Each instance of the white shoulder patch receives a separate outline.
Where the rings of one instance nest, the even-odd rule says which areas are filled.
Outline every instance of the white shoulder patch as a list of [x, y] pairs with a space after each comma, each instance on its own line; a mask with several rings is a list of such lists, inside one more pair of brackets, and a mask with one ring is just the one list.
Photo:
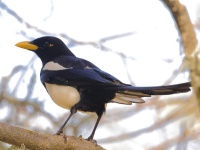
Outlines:
[[49, 61], [51, 62], [46, 63], [43, 68], [42, 70], [61, 70], [70, 69], [73, 67], [69, 68], [66, 68], [57, 63], [54, 63], [53, 61]]
[[83, 68], [85, 69], [93, 69], [91, 67], [87, 66], [85, 67]]

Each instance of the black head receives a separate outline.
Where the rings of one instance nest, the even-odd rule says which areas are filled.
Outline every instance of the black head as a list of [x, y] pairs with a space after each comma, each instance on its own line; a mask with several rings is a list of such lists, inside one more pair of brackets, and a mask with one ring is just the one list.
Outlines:
[[36, 53], [43, 63], [43, 65], [50, 61], [51, 61], [56, 58], [63, 55], [75, 56], [68, 48], [63, 41], [58, 38], [50, 36], [43, 36], [45, 37], [41, 37], [29, 42], [30, 41], [21, 42], [17, 43], [16, 46], [29, 50], [30, 50]]

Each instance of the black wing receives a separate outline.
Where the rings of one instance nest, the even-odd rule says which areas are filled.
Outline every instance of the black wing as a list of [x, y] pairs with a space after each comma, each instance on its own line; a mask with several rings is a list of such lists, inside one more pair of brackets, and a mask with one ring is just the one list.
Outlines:
[[66, 68], [67, 69], [59, 70], [41, 70], [41, 75], [40, 73], [42, 83], [47, 82], [47, 83], [51, 83], [63, 85], [80, 86], [101, 86], [99, 87], [106, 86], [116, 86], [123, 85], [121, 86], [128, 85], [123, 83], [113, 76], [101, 70], [96, 66], [90, 62], [89, 61], [72, 56], [61, 56], [52, 62], [57, 63], [62, 66]]

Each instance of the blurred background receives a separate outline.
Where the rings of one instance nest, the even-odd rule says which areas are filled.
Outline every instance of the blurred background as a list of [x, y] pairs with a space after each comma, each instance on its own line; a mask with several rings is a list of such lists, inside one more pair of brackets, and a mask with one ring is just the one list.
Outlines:
[[[79, 57], [86, 59], [118, 78], [122, 81], [137, 86], [150, 86], [174, 84], [190, 81], [188, 69], [181, 67], [184, 57], [184, 52], [176, 26], [167, 8], [161, 1], [155, 0], [83, 0], [85, 1], [77, 0], [28, 0], [20, 0], [16, 1], [10, 0], [0, 0], [0, 122], [1, 122], [44, 133], [54, 134], [64, 122], [70, 112], [58, 106], [53, 102], [40, 82], [39, 74], [41, 67], [41, 61], [31, 52], [15, 47], [16, 43], [21, 41], [30, 40], [46, 35], [56, 36], [60, 38], [66, 43], [73, 53]], [[200, 122], [198, 105], [192, 96], [192, 92], [184, 94], [180, 94], [169, 96], [158, 96], [145, 99], [146, 104], [134, 104], [131, 106], [125, 106], [118, 104], [108, 104], [106, 113], [102, 119], [94, 137], [100, 145], [109, 150], [119, 150], [123, 149], [130, 150], [158, 150], [162, 149], [177, 150], [200, 150]], [[73, 135], [77, 136], [81, 135], [86, 139], [90, 134], [96, 120], [96, 115], [90, 115], [77, 113], [66, 126], [65, 131], [66, 135]], [[180, 1], [187, 7], [191, 20], [194, 25], [197, 38], [200, 37], [200, 0]], [[10, 145], [0, 142], [0, 149], [3, 150]]]

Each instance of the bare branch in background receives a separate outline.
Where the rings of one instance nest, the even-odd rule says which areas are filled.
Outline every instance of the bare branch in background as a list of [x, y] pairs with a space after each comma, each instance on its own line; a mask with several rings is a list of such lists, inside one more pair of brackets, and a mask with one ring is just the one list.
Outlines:
[[190, 18], [186, 9], [178, 0], [163, 0], [163, 1], [169, 9], [172, 14], [175, 21], [178, 27], [179, 32], [181, 37], [182, 43], [185, 51], [186, 57], [190, 57], [193, 52], [195, 49], [197, 45], [197, 41], [196, 36], [194, 30], [193, 24], [191, 22]]
[[169, 85], [180, 73], [184, 71], [185, 67], [185, 62], [183, 61], [179, 67], [178, 67], [173, 71], [171, 76], [165, 81], [163, 85]]
[[127, 61], [126, 57], [122, 54], [121, 53], [121, 58], [123, 63], [126, 70], [126, 73], [128, 78], [131, 85], [135, 85], [135, 84], [132, 79], [130, 74], [129, 73], [127, 65]]
[[[110, 40], [114, 40], [120, 38], [121, 38], [132, 35], [138, 33], [136, 32], [130, 32], [119, 34], [114, 35], [102, 38], [97, 41], [93, 42], [94, 41], [89, 42], [85, 42], [76, 40], [68, 36], [67, 34], [63, 33], [54, 33], [47, 31], [44, 30], [32, 25], [27, 22], [23, 20], [23, 18], [19, 16], [16, 12], [9, 8], [6, 4], [1, 1], [0, 2], [0, 6], [2, 9], [6, 11], [12, 16], [19, 22], [23, 24], [28, 28], [30, 29], [34, 29], [34, 30], [42, 35], [46, 35], [59, 36], [63, 38], [64, 39], [68, 40], [69, 43], [68, 44], [69, 47], [73, 47], [79, 45], [90, 45], [94, 47], [102, 50], [103, 51], [109, 51], [121, 56], [126, 56], [126, 58], [130, 59], [135, 60], [135, 58], [128, 56], [127, 56], [124, 54], [123, 53], [114, 51], [104, 45], [104, 43], [110, 41]], [[35, 39], [32, 37], [27, 37], [30, 39]], [[22, 34], [24, 35], [25, 34], [22, 30]]]
[[[188, 148], [186, 147], [189, 140], [190, 141], [197, 139], [199, 137], [200, 131], [195, 131], [194, 133], [194, 131], [190, 133], [187, 133], [187, 135], [181, 136], [177, 136], [170, 139], [166, 141], [165, 141], [157, 146], [146, 149], [149, 150], [159, 150], [169, 148], [172, 146], [177, 144], [178, 143], [184, 143], [184, 147], [183, 147], [184, 149], [183, 150]], [[179, 150], [179, 148], [176, 149]]]
[[51, 5], [50, 10], [50, 11], [49, 15], [44, 18], [44, 22], [45, 21], [51, 17], [53, 13], [54, 9], [54, 5], [53, 0], [50, 0]]
[[[16, 86], [15, 87], [12, 92], [12, 95], [16, 95], [16, 93], [21, 83], [24, 78], [25, 74], [26, 74], [28, 69], [29, 69], [30, 66], [31, 68], [34, 63], [37, 57], [35, 56], [33, 56], [27, 65], [20, 68], [23, 70], [21, 75], [18, 81], [17, 82]], [[12, 72], [10, 75], [11, 78], [13, 75], [13, 73], [15, 73], [19, 71], [16, 67], [17, 71], [16, 69], [16, 72], [14, 68]], [[34, 73], [35, 75], [35, 71], [33, 71]], [[32, 84], [34, 85], [33, 82]]]
[[[116, 136], [114, 137], [110, 137], [98, 140], [100, 141], [98, 142], [104, 143], [108, 143], [120, 141], [132, 138], [134, 138], [141, 135], [141, 134], [151, 132], [160, 128], [162, 128], [174, 122], [183, 117], [187, 117], [184, 115], [189, 113], [189, 114], [193, 113], [194, 107], [195, 109], [195, 104], [191, 105], [186, 105], [186, 103], [182, 104], [185, 106], [187, 106], [188, 107], [183, 110], [183, 107], [180, 107], [169, 113], [167, 115], [165, 118], [159, 120], [154, 124], [148, 127], [135, 131], [125, 134]], [[187, 104], [191, 102], [192, 101], [187, 101]]]
[[199, 89], [200, 85], [200, 78], [198, 74], [198, 70], [195, 70], [196, 66], [196, 61], [193, 60], [196, 58], [192, 57], [191, 57], [194, 51], [197, 47], [197, 39], [195, 34], [193, 25], [190, 20], [190, 18], [185, 7], [177, 0], [162, 0], [169, 9], [172, 14], [175, 21], [178, 27], [179, 33], [181, 37], [182, 42], [186, 56], [187, 59], [189, 59], [192, 82], [197, 99], [200, 105], [200, 93]]

